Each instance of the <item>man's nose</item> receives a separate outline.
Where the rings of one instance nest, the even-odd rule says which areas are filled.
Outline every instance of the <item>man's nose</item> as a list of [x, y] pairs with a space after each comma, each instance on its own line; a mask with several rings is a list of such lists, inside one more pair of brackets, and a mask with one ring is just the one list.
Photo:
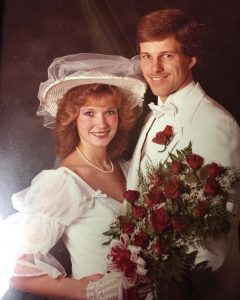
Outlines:
[[152, 61], [152, 70], [155, 74], [156, 73], [163, 71], [163, 64], [160, 58], [154, 58]]

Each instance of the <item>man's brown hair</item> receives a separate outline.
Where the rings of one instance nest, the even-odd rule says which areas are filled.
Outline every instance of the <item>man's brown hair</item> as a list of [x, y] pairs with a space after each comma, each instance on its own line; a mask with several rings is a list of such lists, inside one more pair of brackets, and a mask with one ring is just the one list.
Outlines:
[[169, 36], [174, 36], [179, 43], [181, 44], [183, 53], [190, 57], [199, 57], [201, 50], [201, 28], [200, 24], [180, 9], [162, 9], [164, 10], [155, 11], [148, 14], [143, 17], [139, 22], [137, 28], [136, 37], [137, 47], [139, 51], [139, 44], [143, 42], [147, 42], [156, 41], [164, 39]]

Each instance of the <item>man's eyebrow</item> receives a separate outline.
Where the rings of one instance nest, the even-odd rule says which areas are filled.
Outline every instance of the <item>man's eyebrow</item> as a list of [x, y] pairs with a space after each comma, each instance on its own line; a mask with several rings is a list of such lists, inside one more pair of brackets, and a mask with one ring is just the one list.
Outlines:
[[178, 51], [174, 50], [164, 50], [166, 51], [154, 52], [156, 53], [144, 52], [140, 52], [140, 55], [145, 54], [151, 55], [155, 54], [159, 54], [174, 53], [178, 53]]

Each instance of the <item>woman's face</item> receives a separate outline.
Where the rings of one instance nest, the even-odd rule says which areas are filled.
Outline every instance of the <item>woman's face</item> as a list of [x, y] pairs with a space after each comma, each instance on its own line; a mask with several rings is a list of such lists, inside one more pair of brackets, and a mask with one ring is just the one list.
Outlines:
[[116, 105], [112, 99], [107, 99], [103, 96], [97, 98], [89, 96], [87, 102], [82, 106], [81, 106], [77, 120], [77, 128], [80, 139], [80, 143], [84, 143], [89, 146], [96, 147], [107, 147], [115, 135], [118, 127], [118, 111]]

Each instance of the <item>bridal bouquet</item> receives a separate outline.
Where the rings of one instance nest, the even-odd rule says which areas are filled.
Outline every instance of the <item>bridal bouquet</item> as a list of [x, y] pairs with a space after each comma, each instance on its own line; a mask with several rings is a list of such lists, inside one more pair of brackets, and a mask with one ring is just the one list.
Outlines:
[[155, 166], [150, 162], [146, 165], [146, 177], [139, 171], [139, 183], [138, 190], [129, 190], [125, 192], [124, 196], [127, 201], [127, 214], [121, 217], [104, 233], [109, 239], [105, 244], [111, 244], [111, 251], [109, 255], [109, 271], [117, 270], [123, 273], [124, 277], [131, 281], [133, 286], [141, 290], [141, 286], [147, 286], [152, 295], [152, 299], [164, 300], [169, 299], [184, 299], [187, 293], [195, 275], [206, 271], [207, 262], [195, 263], [198, 247], [208, 248], [208, 241], [226, 235], [230, 229], [229, 218], [234, 216], [227, 210], [227, 204], [237, 198], [234, 189], [240, 182], [240, 172], [234, 172], [232, 168], [222, 167], [215, 163], [205, 165], [202, 157], [192, 152], [191, 142], [188, 147], [182, 150], [178, 150], [176, 154], [170, 154], [170, 160]]

